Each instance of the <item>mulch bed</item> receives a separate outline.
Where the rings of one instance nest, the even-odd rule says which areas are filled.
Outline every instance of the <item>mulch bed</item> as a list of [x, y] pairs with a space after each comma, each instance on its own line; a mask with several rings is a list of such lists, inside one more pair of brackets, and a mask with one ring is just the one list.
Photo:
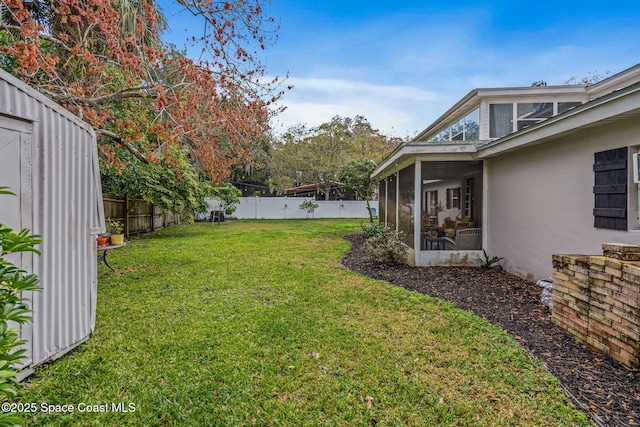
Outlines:
[[547, 369], [560, 380], [568, 394], [597, 424], [604, 426], [640, 426], [640, 372], [629, 370], [608, 356], [591, 351], [577, 342], [566, 332], [551, 322], [551, 311], [540, 301], [542, 288], [531, 282], [503, 271], [482, 269], [477, 267], [427, 267], [389, 266], [378, 264], [363, 248], [365, 237], [362, 232], [344, 237], [353, 245], [342, 261], [345, 266], [352, 270], [373, 278], [384, 280], [401, 287], [452, 302], [464, 310], [468, 310], [498, 326], [514, 337], [516, 341], [544, 363]]

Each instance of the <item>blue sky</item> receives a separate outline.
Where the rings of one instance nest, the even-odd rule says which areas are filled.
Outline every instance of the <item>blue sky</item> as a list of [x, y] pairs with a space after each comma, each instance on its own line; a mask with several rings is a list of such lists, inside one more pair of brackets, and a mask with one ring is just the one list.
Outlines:
[[[264, 10], [280, 22], [279, 38], [276, 44], [264, 52], [263, 60], [271, 77], [289, 75], [288, 83], [294, 86], [280, 101], [287, 109], [272, 123], [277, 133], [300, 122], [315, 127], [337, 115], [345, 117], [365, 116], [374, 127], [389, 135], [404, 137], [422, 130], [475, 87], [530, 86], [533, 81], [544, 80], [550, 85], [561, 84], [573, 76], [580, 78], [596, 72], [601, 75], [617, 73], [640, 62], [640, 1], [579, 1], [566, 0], [546, 1], [424, 1], [274, 0]], [[185, 25], [173, 14], [168, 16], [174, 43], [180, 47]]]

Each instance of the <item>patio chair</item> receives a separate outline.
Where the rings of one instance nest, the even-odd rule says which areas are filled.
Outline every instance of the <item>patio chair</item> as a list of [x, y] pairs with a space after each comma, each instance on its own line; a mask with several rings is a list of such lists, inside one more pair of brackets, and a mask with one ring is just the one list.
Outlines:
[[456, 225], [455, 221], [450, 218], [446, 218], [443, 220], [443, 224], [442, 226], [445, 230], [450, 229], [455, 229]]
[[445, 237], [446, 242], [445, 247], [446, 250], [478, 250], [482, 248], [482, 228], [467, 228], [456, 231], [455, 240]]

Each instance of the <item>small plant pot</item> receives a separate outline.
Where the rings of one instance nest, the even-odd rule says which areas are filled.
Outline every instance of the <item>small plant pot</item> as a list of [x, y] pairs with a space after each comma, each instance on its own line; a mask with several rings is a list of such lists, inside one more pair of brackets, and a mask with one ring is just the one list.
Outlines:
[[99, 236], [97, 239], [97, 246], [99, 247], [103, 247], [108, 246], [110, 241], [110, 236], [108, 235], [104, 235], [106, 236]]
[[111, 244], [114, 245], [122, 245], [124, 242], [124, 234], [112, 234], [110, 237]]

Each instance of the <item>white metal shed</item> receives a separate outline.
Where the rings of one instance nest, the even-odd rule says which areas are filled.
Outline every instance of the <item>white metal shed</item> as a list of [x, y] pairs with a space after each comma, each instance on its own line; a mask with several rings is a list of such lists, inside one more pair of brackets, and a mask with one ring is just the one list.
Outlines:
[[39, 364], [58, 358], [89, 338], [94, 331], [97, 293], [96, 236], [104, 230], [104, 215], [97, 153], [96, 136], [91, 126], [23, 82], [0, 69], [0, 185], [9, 186], [18, 197], [2, 196], [0, 203], [0, 221], [15, 229], [29, 228], [33, 234], [42, 235], [41, 256], [30, 253], [16, 254], [12, 261], [23, 269], [38, 274], [43, 291], [25, 295], [32, 301], [33, 323], [23, 326], [22, 337], [26, 341], [27, 355], [20, 378], [25, 377]]

